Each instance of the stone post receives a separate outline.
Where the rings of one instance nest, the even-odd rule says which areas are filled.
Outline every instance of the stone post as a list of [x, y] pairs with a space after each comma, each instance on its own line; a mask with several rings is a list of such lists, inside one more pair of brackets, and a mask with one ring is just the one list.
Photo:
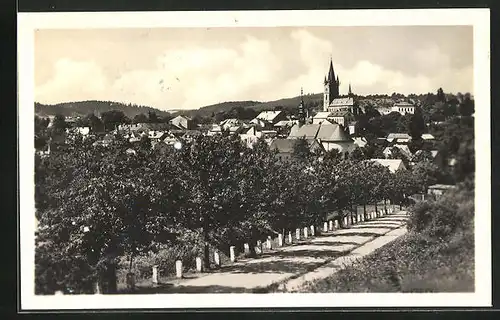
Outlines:
[[283, 246], [283, 235], [280, 233], [278, 236], [278, 246], [281, 247]]
[[158, 270], [157, 265], [154, 265], [152, 268], [152, 283], [157, 284], [158, 284]]
[[216, 251], [218, 250], [214, 251], [214, 261], [216, 266], [220, 266], [221, 265], [220, 261], [220, 257], [218, 251]]
[[323, 229], [323, 230], [325, 233], [329, 231], [328, 227], [328, 223], [326, 222], [324, 222]]
[[196, 268], [197, 272], [202, 272], [203, 270], [202, 259], [199, 257], [197, 257], [196, 260]]
[[310, 228], [311, 232], [311, 236], [314, 237], [315, 235], [315, 229], [314, 225], [311, 225]]
[[292, 234], [290, 230], [288, 233], [288, 240], [289, 244], [292, 244], [293, 242]]
[[248, 243], [244, 243], [244, 252], [245, 254], [249, 254], [250, 252], [250, 248]]
[[339, 229], [339, 222], [340, 221], [336, 220], [334, 222], [334, 227], [335, 229]]
[[230, 260], [231, 262], [235, 262], [236, 261], [235, 252], [235, 246], [230, 246]]
[[176, 277], [178, 278], [182, 278], [182, 262], [181, 260], [177, 260], [176, 263]]
[[258, 240], [256, 244], [256, 253], [258, 254], [262, 253], [262, 245], [261, 240]]
[[303, 230], [304, 234], [304, 238], [307, 239], [308, 237], [308, 228], [306, 227], [305, 226]]
[[333, 225], [333, 221], [331, 219], [329, 222], [329, 226], [328, 226], [330, 231], [333, 231], [334, 227]]
[[300, 240], [300, 230], [298, 227], [296, 230], [296, 239], [299, 240]]
[[272, 246], [271, 237], [268, 237], [267, 242], [267, 249], [270, 250], [272, 249]]
[[348, 225], [348, 218], [346, 215], [344, 218], [344, 226], [347, 227]]

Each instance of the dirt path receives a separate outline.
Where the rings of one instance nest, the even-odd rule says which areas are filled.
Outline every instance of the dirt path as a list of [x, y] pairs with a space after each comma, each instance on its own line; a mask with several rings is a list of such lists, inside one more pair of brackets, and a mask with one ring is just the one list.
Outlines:
[[220, 293], [243, 292], [294, 291], [300, 288], [304, 283], [329, 276], [338, 270], [342, 265], [351, 263], [355, 259], [363, 257], [393, 240], [406, 232], [405, 224], [407, 217], [406, 212], [401, 211], [369, 221], [358, 223], [347, 228], [333, 231], [310, 239], [306, 242], [287, 246], [262, 255], [257, 258], [244, 260], [223, 268], [216, 273], [212, 273], [192, 279], [186, 279], [171, 285], [166, 291], [173, 293]]

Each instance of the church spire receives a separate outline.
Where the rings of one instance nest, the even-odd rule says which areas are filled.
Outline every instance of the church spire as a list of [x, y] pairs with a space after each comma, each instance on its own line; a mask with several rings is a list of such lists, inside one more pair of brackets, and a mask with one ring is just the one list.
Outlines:
[[330, 59], [330, 63], [328, 76], [328, 80], [331, 84], [332, 83], [335, 81], [335, 74], [334, 72], [332, 59]]
[[351, 84], [349, 83], [348, 93], [350, 97], [352, 95]]
[[298, 110], [298, 114], [299, 126], [301, 126], [304, 124], [305, 124], [306, 117], [304, 105], [303, 98], [303, 89], [301, 86], [300, 102]]

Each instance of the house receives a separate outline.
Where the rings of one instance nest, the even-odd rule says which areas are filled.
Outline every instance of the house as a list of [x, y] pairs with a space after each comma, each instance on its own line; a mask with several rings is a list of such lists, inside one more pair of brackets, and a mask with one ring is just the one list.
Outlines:
[[403, 155], [409, 159], [412, 157], [412, 154], [407, 145], [404, 145], [396, 144], [390, 147], [386, 147], [383, 151], [383, 153], [386, 157], [390, 157], [392, 154], [392, 149], [394, 148], [398, 148]]
[[406, 168], [402, 160], [400, 159], [371, 159], [367, 161], [373, 161], [385, 167], [389, 168], [390, 172], [394, 173], [399, 170], [406, 170]]
[[162, 138], [163, 139], [162, 142], [167, 145], [174, 145], [175, 143], [179, 141], [179, 139], [174, 135], [170, 133], [166, 133]]
[[238, 127], [242, 125], [242, 122], [238, 119], [234, 118], [230, 118], [222, 121], [219, 124], [219, 126], [225, 130], [227, 130], [232, 127]]
[[393, 110], [392, 107], [385, 106], [381, 106], [377, 108], [377, 110], [380, 114], [381, 115], [385, 115], [389, 114], [394, 111]]
[[169, 123], [177, 129], [182, 130], [188, 130], [192, 129], [192, 120], [188, 117], [182, 115], [178, 115], [178, 116], [170, 120]]
[[348, 131], [350, 135], [352, 135], [356, 134], [356, 123], [358, 122], [354, 121], [350, 121], [347, 125]]
[[410, 114], [414, 114], [415, 110], [415, 106], [412, 104], [408, 102], [398, 102], [394, 104], [392, 108], [392, 112], [397, 112], [401, 114], [402, 115]]
[[93, 143], [93, 146], [101, 146], [106, 147], [112, 144], [115, 139], [115, 137], [111, 134], [107, 134], [100, 140], [98, 140]]
[[357, 137], [353, 138], [353, 143], [357, 146], [361, 148], [365, 147], [368, 142], [367, 142], [366, 138], [362, 137]]
[[330, 119], [338, 124], [344, 126], [342, 127], [346, 127], [349, 122], [354, 120], [354, 115], [349, 111], [335, 111], [330, 114], [329, 119]]
[[[290, 158], [293, 154], [294, 146], [300, 140], [296, 139], [274, 139], [270, 145], [270, 150], [277, 150], [279, 159], [283, 159], [282, 160]], [[313, 139], [306, 139], [310, 150], [315, 153], [321, 153], [325, 151], [321, 144], [317, 140]]]
[[439, 198], [441, 196], [445, 193], [456, 188], [454, 185], [449, 185], [439, 184], [435, 184], [437, 185], [432, 185], [428, 187], [428, 194], [434, 196], [435, 198]]
[[433, 135], [428, 133], [423, 133], [425, 134], [421, 134], [423, 135], [421, 136], [423, 140], [433, 140], [435, 139]]
[[263, 111], [255, 118], [269, 123], [275, 124], [283, 120], [287, 120], [284, 112], [280, 110], [275, 110], [277, 111]]
[[277, 135], [277, 131], [273, 130], [260, 130], [255, 127], [250, 127], [246, 132], [239, 134], [241, 139], [247, 146], [251, 148], [257, 141], [260, 137], [264, 139], [270, 143]]
[[149, 131], [148, 134], [148, 138], [153, 142], [159, 142], [165, 135], [166, 134], [162, 131]]
[[393, 142], [396, 143], [407, 143], [411, 140], [411, 136], [405, 133], [389, 133], [387, 137], [386, 138], [387, 141], [391, 143]]
[[298, 124], [298, 120], [281, 120], [274, 125], [273, 128], [277, 133], [277, 135], [284, 137], [288, 136], [289, 133], [292, 126], [296, 124]]

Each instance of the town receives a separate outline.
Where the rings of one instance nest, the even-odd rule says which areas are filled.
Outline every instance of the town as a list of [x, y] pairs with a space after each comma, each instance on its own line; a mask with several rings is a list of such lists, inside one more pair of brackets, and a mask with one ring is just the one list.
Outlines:
[[[462, 250], [473, 250], [471, 221], [474, 215], [474, 97], [469, 93], [445, 93], [441, 87], [431, 93], [357, 96], [355, 82], [350, 83], [348, 92], [340, 92], [340, 78], [331, 59], [322, 82], [323, 94], [305, 94], [300, 87], [293, 105], [280, 105], [257, 111], [253, 105], [236, 106], [207, 115], [180, 111], [162, 116], [152, 111], [128, 117], [120, 109], [105, 111], [96, 110], [86, 115], [40, 114], [35, 116], [35, 189], [37, 225], [36, 286], [38, 294], [162, 292], [275, 292], [283, 289], [256, 278], [254, 287], [230, 287], [230, 271], [241, 270], [240, 279], [253, 273], [265, 274], [266, 263], [255, 269], [249, 268], [267, 253], [275, 264], [286, 264], [282, 257], [288, 248], [326, 237], [338, 238], [346, 230], [376, 228], [396, 230], [406, 223], [410, 237], [394, 246], [382, 262], [369, 255], [356, 266], [339, 271], [336, 279], [351, 276], [362, 282], [360, 271], [393, 260], [417, 259], [418, 264], [404, 266], [409, 274], [426, 267], [430, 273], [438, 262], [426, 261], [422, 252], [428, 252], [447, 239]], [[344, 281], [317, 279], [315, 283], [293, 286], [304, 292], [330, 292], [346, 290]], [[435, 287], [413, 288], [404, 279], [394, 280], [391, 275], [370, 275], [389, 291], [441, 290]], [[446, 267], [447, 273], [465, 276], [467, 284], [443, 284], [468, 289], [474, 285], [473, 260]], [[279, 272], [287, 275], [303, 274], [339, 256], [325, 253], [315, 263]], [[227, 275], [227, 283], [212, 284], [207, 274]], [[367, 240], [386, 235], [374, 230]], [[444, 258], [447, 263], [470, 252]], [[271, 284], [284, 283], [284, 278], [276, 276]], [[355, 245], [341, 252], [348, 255]], [[468, 235], [457, 240], [455, 236], [462, 233]], [[191, 285], [193, 291], [181, 291]]]

